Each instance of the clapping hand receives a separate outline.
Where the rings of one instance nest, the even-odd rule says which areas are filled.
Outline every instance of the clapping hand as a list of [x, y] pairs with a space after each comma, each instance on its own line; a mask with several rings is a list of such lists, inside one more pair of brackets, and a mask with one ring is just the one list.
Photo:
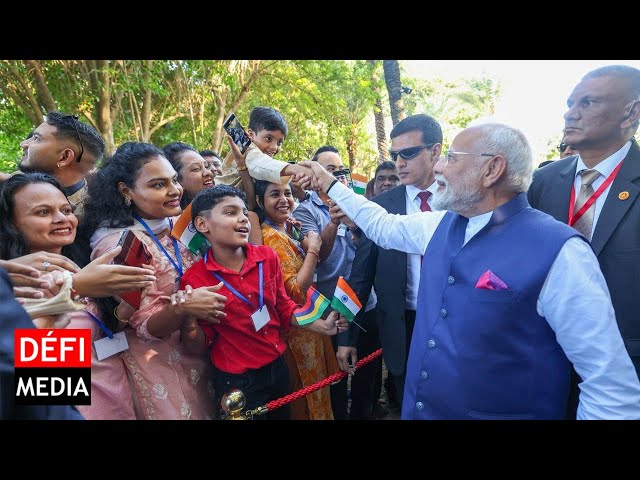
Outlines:
[[29, 265], [14, 261], [10, 261], [0, 260], [0, 268], [4, 268], [8, 273], [14, 285], [13, 294], [19, 301], [23, 298], [42, 298], [44, 294], [41, 289], [45, 290], [51, 288], [51, 282], [47, 279], [41, 278], [41, 273], [35, 268]]
[[169, 301], [176, 311], [177, 315], [188, 315], [198, 319], [206, 320], [212, 323], [220, 323], [222, 319], [226, 317], [224, 309], [227, 297], [217, 292], [222, 288], [223, 283], [221, 282], [215, 286], [201, 287], [194, 289], [189, 285], [185, 286], [184, 290], [180, 290], [170, 296], [163, 296], [162, 299]]

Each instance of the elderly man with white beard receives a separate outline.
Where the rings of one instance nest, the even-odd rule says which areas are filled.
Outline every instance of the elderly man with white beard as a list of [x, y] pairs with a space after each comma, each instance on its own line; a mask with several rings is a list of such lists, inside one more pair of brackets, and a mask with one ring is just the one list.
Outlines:
[[577, 419], [640, 419], [640, 385], [618, 329], [609, 293], [595, 256], [587, 241], [575, 230], [528, 205], [526, 194], [532, 175], [531, 147], [521, 132], [503, 124], [485, 124], [464, 129], [433, 168], [438, 186], [432, 205], [438, 212], [422, 212], [404, 216], [388, 214], [384, 209], [338, 183], [316, 163], [302, 162], [313, 169], [315, 188], [324, 190], [357, 225], [379, 246], [423, 255], [415, 325], [410, 349], [402, 411], [402, 419], [564, 419], [572, 363], [583, 380]]

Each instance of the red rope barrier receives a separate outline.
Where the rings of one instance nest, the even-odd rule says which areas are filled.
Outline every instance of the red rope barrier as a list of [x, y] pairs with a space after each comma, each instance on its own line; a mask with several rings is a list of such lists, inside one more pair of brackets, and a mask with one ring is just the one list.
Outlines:
[[[278, 399], [268, 402], [266, 405], [258, 407], [254, 410], [245, 412], [249, 419], [254, 415], [261, 415], [292, 402], [307, 394], [334, 383], [338, 382], [347, 376], [348, 372], [340, 371], [329, 376], [320, 381]], [[383, 349], [379, 349], [369, 355], [359, 360], [356, 364], [356, 370], [369, 363], [381, 355]]]

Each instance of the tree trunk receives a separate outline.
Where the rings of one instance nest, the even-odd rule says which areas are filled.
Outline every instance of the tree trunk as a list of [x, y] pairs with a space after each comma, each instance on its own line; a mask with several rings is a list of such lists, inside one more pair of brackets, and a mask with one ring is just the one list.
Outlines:
[[404, 108], [401, 95], [402, 96], [400, 72], [399, 64], [397, 60], [384, 60], [383, 62], [385, 82], [387, 87], [391, 112], [392, 121], [394, 126], [405, 117]]
[[[43, 115], [41, 107], [37, 99], [33, 93], [31, 86], [28, 82], [29, 79], [24, 77], [16, 61], [6, 61], [8, 69], [8, 80], [7, 85], [8, 89], [14, 93], [13, 100], [26, 112], [25, 107], [31, 110], [33, 116], [39, 120], [39, 121], [33, 124], [36, 126], [43, 122]], [[15, 100], [20, 97], [20, 102]]]
[[377, 161], [381, 163], [389, 158], [386, 137], [382, 97], [380, 87], [380, 79], [377, 69], [378, 61], [374, 60], [370, 60], [368, 61], [372, 68], [373, 89], [376, 96], [376, 102], [373, 109], [374, 113], [376, 137], [377, 141], [378, 153], [379, 153]]
[[381, 163], [389, 159], [388, 147], [387, 146], [385, 126], [382, 101], [380, 97], [378, 97], [374, 106], [374, 110], [375, 126], [378, 150], [379, 154], [378, 159], [378, 163]]
[[111, 116], [111, 95], [109, 65], [109, 60], [88, 60], [84, 62], [87, 65], [89, 74], [89, 81], [95, 96], [94, 107], [97, 128], [102, 137], [105, 142], [105, 155], [110, 155], [115, 151], [115, 146], [112, 121]]
[[143, 103], [141, 117], [142, 141], [147, 143], [150, 142], [151, 106], [152, 108], [152, 91], [150, 85], [151, 70], [153, 65], [153, 60], [145, 60], [145, 66], [142, 77], [143, 77], [143, 84], [144, 88]]
[[356, 132], [357, 134], [356, 128], [352, 128], [349, 136], [347, 139], [346, 143], [348, 155], [349, 163], [348, 167], [352, 172], [356, 169], [357, 165], [357, 139]]
[[42, 70], [42, 66], [41, 62], [32, 60], [25, 60], [24, 62], [28, 69], [31, 70], [34, 81], [36, 94], [40, 102], [44, 107], [47, 112], [58, 110], [56, 103], [49, 89]]
[[226, 113], [226, 101], [228, 94], [226, 90], [215, 95], [216, 111], [215, 128], [212, 140], [212, 144], [211, 148], [219, 154], [222, 146], [224, 132], [222, 127]]

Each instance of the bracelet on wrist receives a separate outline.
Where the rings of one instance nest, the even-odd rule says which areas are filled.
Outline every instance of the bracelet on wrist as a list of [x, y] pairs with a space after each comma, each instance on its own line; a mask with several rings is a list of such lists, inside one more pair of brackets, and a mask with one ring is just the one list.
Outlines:
[[73, 301], [79, 303], [85, 304], [85, 305], [89, 303], [89, 298], [80, 296], [76, 290], [72, 288], [70, 291], [70, 296]]
[[326, 191], [327, 195], [328, 193], [333, 186], [338, 182], [338, 179], [334, 179], [329, 186]]
[[321, 259], [320, 261], [319, 253], [316, 253], [318, 252], [308, 250], [307, 253], [307, 254], [311, 254], [315, 256], [317, 259], [317, 263], [320, 263]]
[[89, 303], [89, 298], [87, 297], [82, 297], [73, 287], [73, 279], [74, 281], [73, 274], [71, 276], [71, 281], [70, 296], [72, 300], [73, 301], [79, 303], [85, 304], [85, 305]]
[[240, 171], [244, 171], [248, 170], [248, 168], [246, 165], [242, 167], [238, 166], [237, 165], [237, 170]]

